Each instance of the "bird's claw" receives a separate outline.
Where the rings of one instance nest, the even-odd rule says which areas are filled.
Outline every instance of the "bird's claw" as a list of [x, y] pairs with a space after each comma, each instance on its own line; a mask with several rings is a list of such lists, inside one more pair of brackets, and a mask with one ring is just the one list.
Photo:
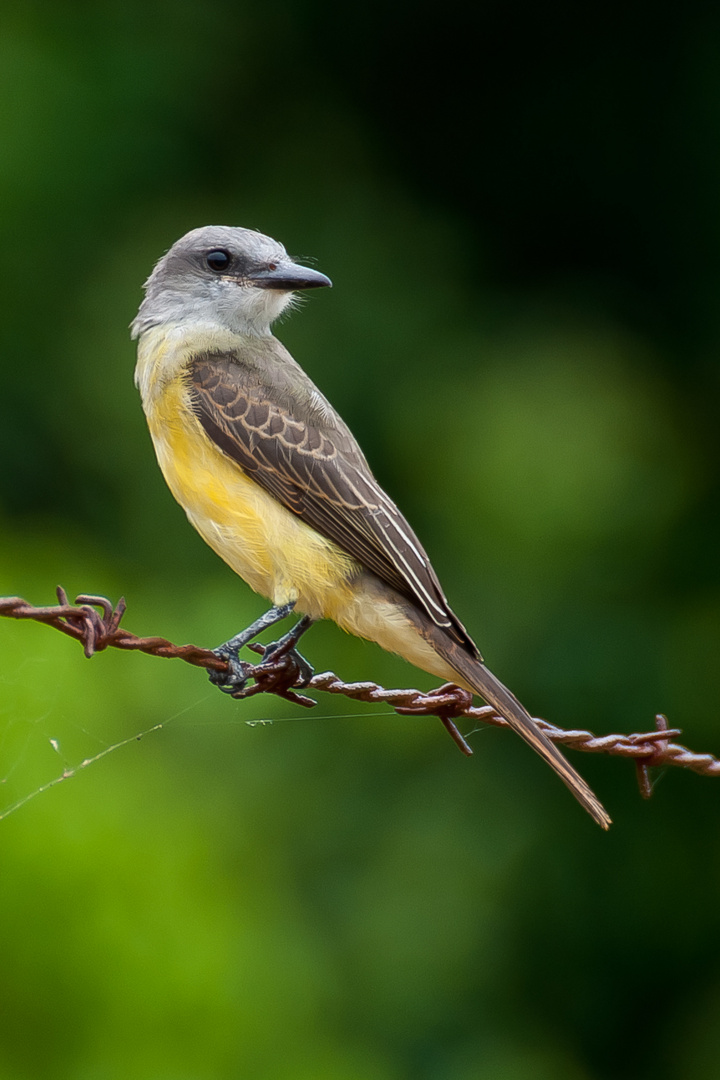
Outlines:
[[304, 688], [308, 685], [314, 674], [314, 668], [299, 652], [294, 646], [289, 648], [282, 640], [271, 643], [264, 647], [262, 661], [256, 670], [260, 671], [276, 669], [283, 671], [283, 678], [290, 687]]
[[245, 661], [240, 660], [236, 651], [230, 649], [225, 646], [221, 646], [213, 651], [216, 656], [227, 663], [227, 671], [221, 671], [209, 670], [209, 681], [224, 693], [234, 695], [241, 693], [255, 670], [253, 665]]
[[[240, 660], [235, 649], [226, 644], [212, 650], [216, 656], [227, 663], [227, 671], [209, 671], [209, 680], [223, 692], [236, 698], [250, 696], [259, 691], [270, 691], [284, 695], [291, 692], [291, 688], [302, 688], [308, 685], [314, 673], [314, 668], [286, 639], [263, 646], [249, 642], [249, 648], [262, 654], [262, 660], [256, 665]], [[247, 687], [250, 678], [255, 679], [255, 686]], [[310, 703], [308, 699], [302, 699], [301, 704]]]

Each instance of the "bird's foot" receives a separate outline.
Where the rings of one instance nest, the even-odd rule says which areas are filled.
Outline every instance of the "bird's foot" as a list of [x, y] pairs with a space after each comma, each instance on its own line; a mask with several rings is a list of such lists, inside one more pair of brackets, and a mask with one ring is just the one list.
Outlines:
[[254, 671], [261, 672], [283, 672], [283, 678], [288, 678], [288, 686], [302, 688], [308, 685], [314, 673], [314, 668], [298, 651], [291, 638], [291, 634], [286, 635], [277, 641], [269, 644], [262, 649], [262, 661]]
[[245, 688], [248, 681], [255, 669], [254, 665], [239, 659], [237, 648], [233, 648], [229, 642], [213, 650], [214, 654], [220, 659], [227, 662], [227, 671], [220, 671], [210, 670], [208, 674], [210, 682], [223, 692], [232, 696], [239, 696]]
[[[282, 606], [275, 605], [246, 628], [213, 651], [218, 658], [227, 662], [227, 671], [209, 671], [209, 677], [211, 682], [223, 692], [233, 696], [240, 696], [245, 689], [248, 679], [253, 676], [254, 666], [239, 659], [240, 649], [248, 643], [261, 632], [287, 616], [294, 609], [294, 601]], [[285, 635], [282, 641], [290, 635]]]
[[[210, 681], [224, 692], [235, 698], [246, 698], [262, 692], [271, 692], [308, 707], [316, 704], [313, 700], [295, 692], [293, 688], [301, 688], [308, 685], [315, 670], [296, 648], [297, 642], [313, 621], [307, 616], [301, 619], [292, 630], [277, 641], [264, 646], [248, 640], [246, 631], [214, 650], [215, 655], [227, 663], [227, 671], [209, 673]], [[239, 659], [239, 650], [244, 645], [263, 657], [256, 666]], [[253, 685], [247, 685], [249, 679], [255, 680]]]

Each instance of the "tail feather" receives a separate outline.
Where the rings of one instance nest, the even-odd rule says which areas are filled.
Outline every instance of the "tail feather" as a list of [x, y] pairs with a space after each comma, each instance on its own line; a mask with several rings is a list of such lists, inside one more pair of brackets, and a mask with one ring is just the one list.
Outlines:
[[431, 635], [433, 647], [458, 673], [465, 684], [496, 709], [522, 739], [536, 751], [558, 775], [580, 803], [603, 829], [608, 830], [611, 820], [605, 809], [584, 780], [569, 763], [561, 752], [548, 738], [517, 699], [492, 673], [481, 661], [472, 657], [461, 647], [441, 633]]

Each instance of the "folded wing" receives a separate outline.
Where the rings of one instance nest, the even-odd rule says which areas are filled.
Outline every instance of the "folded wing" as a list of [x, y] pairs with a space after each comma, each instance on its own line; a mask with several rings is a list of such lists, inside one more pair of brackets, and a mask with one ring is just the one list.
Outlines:
[[416, 604], [439, 627], [474, 657], [480, 656], [473, 642], [450, 608], [426, 553], [401, 513], [372, 476], [362, 454], [345, 429], [291, 412], [272, 387], [253, 385], [245, 369], [229, 354], [211, 354], [198, 357], [189, 371], [192, 406], [207, 435], [256, 482], [302, 520], [333, 541], [368, 570]]

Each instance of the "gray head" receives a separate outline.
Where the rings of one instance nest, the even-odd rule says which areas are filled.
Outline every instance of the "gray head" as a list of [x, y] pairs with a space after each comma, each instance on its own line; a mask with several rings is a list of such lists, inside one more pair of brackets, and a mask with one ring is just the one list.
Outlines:
[[192, 322], [211, 323], [239, 333], [266, 335], [272, 322], [291, 304], [293, 291], [331, 285], [330, 279], [319, 272], [299, 265], [289, 256], [282, 245], [261, 233], [247, 229], [221, 226], [208, 226], [193, 230], [177, 241], [157, 264], [145, 285], [145, 298], [131, 327], [133, 339], [152, 327], [168, 323], [181, 324]]

